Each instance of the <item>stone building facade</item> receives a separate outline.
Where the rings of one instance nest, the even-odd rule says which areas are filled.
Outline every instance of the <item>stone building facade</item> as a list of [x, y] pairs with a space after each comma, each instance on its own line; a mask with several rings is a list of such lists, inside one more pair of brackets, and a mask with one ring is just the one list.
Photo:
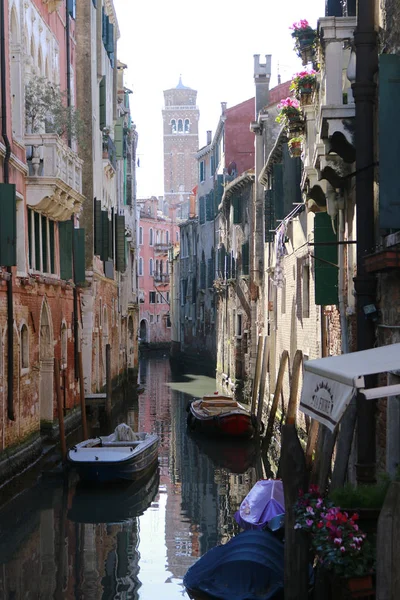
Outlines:
[[[118, 35], [115, 13], [111, 3], [44, 1], [22, 3], [16, 0], [3, 2], [4, 15], [1, 53], [5, 56], [5, 69], [1, 78], [1, 94], [5, 101], [4, 127], [0, 141], [1, 266], [0, 305], [0, 481], [4, 480], [40, 453], [43, 439], [58, 435], [58, 415], [55, 392], [55, 361], [59, 361], [61, 394], [67, 431], [80, 420], [79, 383], [79, 351], [83, 351], [86, 392], [98, 391], [104, 383], [103, 363], [104, 347], [97, 339], [114, 341], [113, 376], [122, 375], [130, 357], [138, 355], [134, 334], [129, 348], [129, 330], [135, 331], [135, 325], [129, 324], [128, 315], [136, 313], [135, 281], [128, 278], [131, 296], [124, 292], [123, 274], [127, 272], [126, 259], [129, 235], [136, 230], [135, 211], [125, 231], [124, 215], [128, 182], [134, 199], [134, 168], [127, 169], [128, 177], [123, 176], [129, 137], [130, 155], [135, 154], [137, 138], [131, 123], [126, 122], [125, 134], [120, 137], [120, 156], [112, 165], [108, 150], [103, 159], [103, 131], [92, 128], [93, 115], [98, 123], [100, 113], [98, 75], [104, 70], [117, 85], [116, 42]], [[102, 261], [94, 255], [93, 219], [88, 215], [94, 212], [94, 193], [111, 212], [114, 206], [115, 232], [110, 231], [119, 265], [119, 276], [108, 278]], [[110, 85], [106, 112], [113, 141], [118, 146], [120, 118], [129, 119], [123, 88], [120, 95], [111, 93]], [[89, 290], [97, 285], [94, 317], [88, 326]]]

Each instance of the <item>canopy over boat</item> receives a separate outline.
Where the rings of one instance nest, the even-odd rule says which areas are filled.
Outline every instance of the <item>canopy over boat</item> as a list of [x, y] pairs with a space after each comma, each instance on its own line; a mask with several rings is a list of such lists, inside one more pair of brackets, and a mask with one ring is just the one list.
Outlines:
[[183, 582], [187, 590], [194, 593], [198, 591], [223, 600], [283, 600], [284, 574], [284, 553], [283, 544], [272, 533], [265, 531], [246, 531], [239, 534], [224, 545], [213, 548], [200, 558], [186, 573]]
[[256, 482], [256, 483], [242, 502], [239, 509], [235, 514], [235, 519], [240, 526], [244, 529], [262, 529], [275, 517], [285, 512], [284, 503], [284, 495], [283, 484], [281, 480], [265, 479]]

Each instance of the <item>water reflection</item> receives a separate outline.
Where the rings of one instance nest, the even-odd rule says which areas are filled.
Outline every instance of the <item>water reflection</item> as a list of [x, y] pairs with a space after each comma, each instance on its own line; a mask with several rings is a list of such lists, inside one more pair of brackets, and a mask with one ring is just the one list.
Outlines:
[[150, 358], [140, 362], [140, 381], [145, 391], [131, 401], [107, 428], [98, 417], [92, 424], [92, 434], [108, 434], [118, 422], [126, 421], [135, 430], [156, 432], [160, 436], [159, 467], [141, 489], [127, 484], [100, 489], [84, 486], [71, 475], [66, 486], [59, 480], [44, 480], [8, 504], [0, 513], [0, 598], [9, 599], [133, 599], [147, 600], [188, 598], [181, 582], [187, 570], [202, 554], [216, 545], [227, 541], [239, 530], [233, 516], [240, 503], [262, 473], [255, 445], [229, 448], [189, 436], [186, 430], [187, 403], [192, 399], [215, 391], [215, 380], [195, 374], [173, 379], [167, 358]]

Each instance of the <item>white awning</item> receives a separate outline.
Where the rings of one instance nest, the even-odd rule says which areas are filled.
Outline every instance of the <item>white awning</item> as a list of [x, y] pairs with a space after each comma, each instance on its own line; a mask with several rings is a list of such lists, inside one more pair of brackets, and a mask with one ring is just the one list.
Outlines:
[[[395, 371], [400, 371], [400, 343], [398, 343], [362, 351], [308, 361], [304, 362], [304, 377], [300, 405], [300, 410], [306, 414], [324, 424], [333, 431], [340, 420], [353, 396], [357, 390], [363, 392], [365, 387], [364, 376]], [[394, 385], [365, 390], [365, 396], [369, 399], [377, 398], [400, 394], [400, 385]]]

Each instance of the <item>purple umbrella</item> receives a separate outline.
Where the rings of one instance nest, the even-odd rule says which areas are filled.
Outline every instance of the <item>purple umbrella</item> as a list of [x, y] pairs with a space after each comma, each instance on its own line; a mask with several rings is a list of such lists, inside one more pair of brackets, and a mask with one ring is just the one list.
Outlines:
[[284, 494], [282, 480], [264, 479], [256, 482], [256, 483], [242, 502], [239, 509], [235, 514], [235, 519], [240, 526], [244, 529], [263, 529], [272, 518], [285, 512], [284, 503]]

